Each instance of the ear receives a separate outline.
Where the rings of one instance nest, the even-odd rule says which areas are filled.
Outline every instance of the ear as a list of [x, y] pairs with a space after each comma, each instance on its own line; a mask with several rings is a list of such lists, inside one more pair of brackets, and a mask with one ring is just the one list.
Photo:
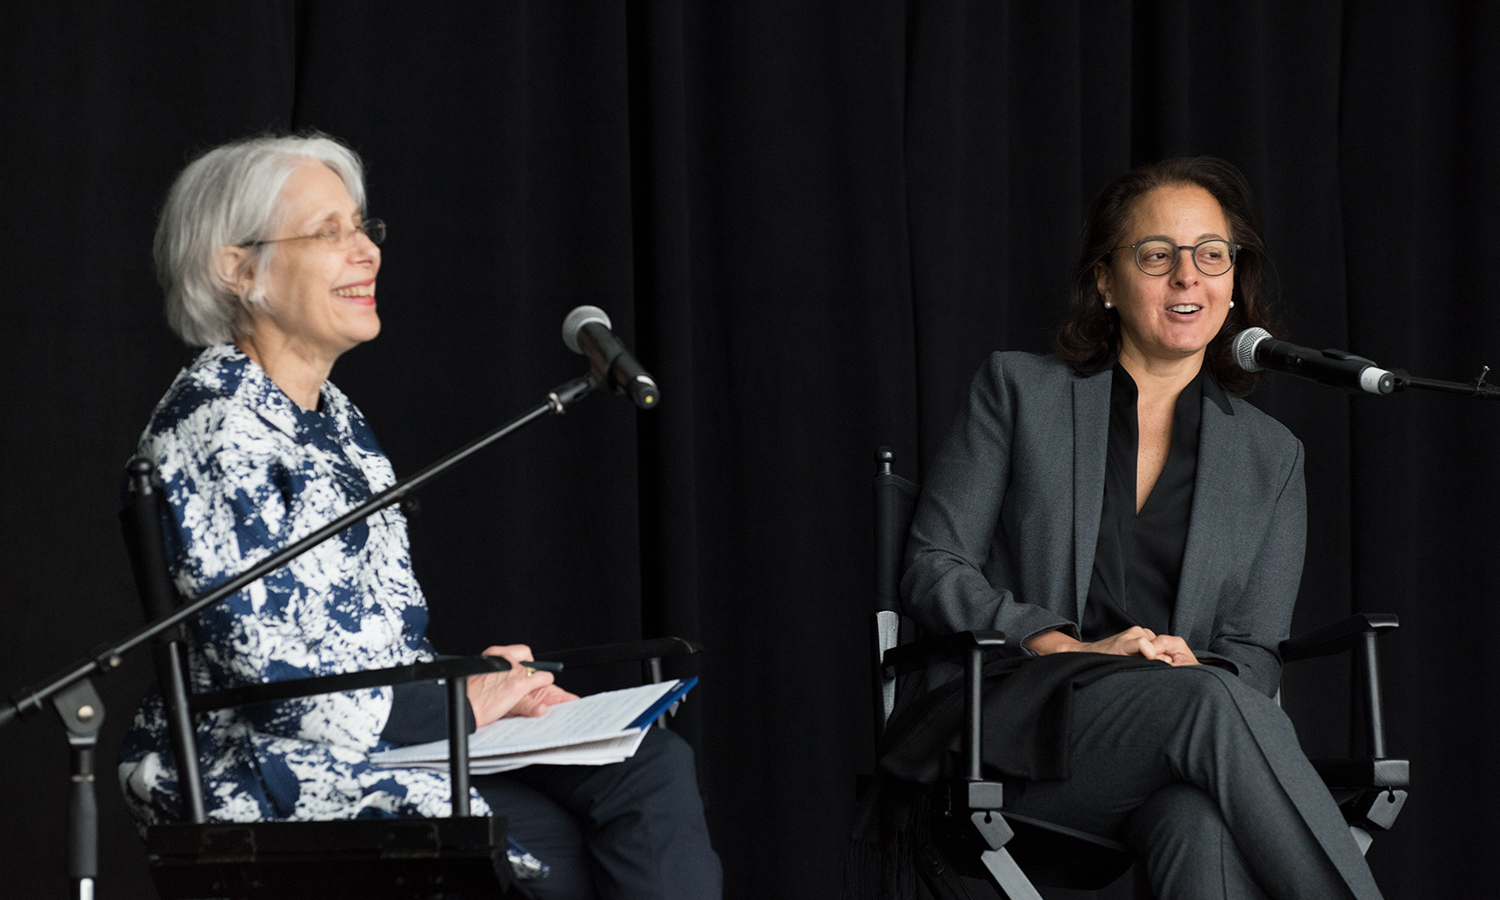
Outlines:
[[233, 246], [225, 246], [220, 249], [215, 260], [215, 271], [224, 286], [236, 295], [242, 298], [246, 296], [254, 285], [254, 267], [249, 265], [251, 252], [248, 248]]
[[1112, 302], [1110, 279], [1111, 271], [1109, 267], [1104, 261], [1095, 264], [1096, 289], [1100, 296], [1107, 302]]

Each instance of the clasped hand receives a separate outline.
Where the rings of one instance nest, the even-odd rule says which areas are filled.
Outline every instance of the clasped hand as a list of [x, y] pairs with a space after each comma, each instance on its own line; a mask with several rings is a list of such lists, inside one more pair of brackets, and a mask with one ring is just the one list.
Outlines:
[[470, 676], [467, 681], [467, 696], [474, 713], [477, 727], [482, 727], [503, 717], [520, 716], [533, 717], [543, 715], [551, 705], [578, 699], [575, 695], [554, 684], [554, 676], [551, 672], [529, 669], [524, 665], [535, 658], [527, 645], [489, 646], [481, 655], [503, 657], [512, 664], [509, 670]]
[[1134, 626], [1122, 632], [1095, 642], [1079, 642], [1058, 631], [1045, 632], [1026, 642], [1026, 647], [1042, 656], [1058, 652], [1091, 652], [1127, 656], [1140, 656], [1147, 659], [1164, 661], [1174, 666], [1197, 665], [1199, 661], [1183, 639], [1173, 635], [1159, 635], [1144, 627]]

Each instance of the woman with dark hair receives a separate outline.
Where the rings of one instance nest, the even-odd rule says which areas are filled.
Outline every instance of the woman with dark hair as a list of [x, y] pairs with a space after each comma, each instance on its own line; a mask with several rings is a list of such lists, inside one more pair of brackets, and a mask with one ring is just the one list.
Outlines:
[[1233, 294], [1225, 324], [1209, 342], [1205, 359], [1217, 384], [1237, 397], [1250, 394], [1261, 375], [1245, 371], [1235, 362], [1232, 343], [1235, 334], [1252, 326], [1273, 330], [1276, 323], [1261, 295], [1261, 281], [1266, 259], [1248, 185], [1239, 170], [1224, 160], [1210, 157], [1173, 158], [1136, 169], [1114, 180], [1095, 200], [1087, 216], [1068, 318], [1057, 331], [1057, 352], [1079, 375], [1093, 375], [1114, 364], [1121, 341], [1121, 323], [1098, 280], [1100, 266], [1111, 267], [1117, 239], [1126, 232], [1133, 204], [1138, 198], [1161, 187], [1193, 185], [1203, 189], [1218, 202], [1228, 229], [1236, 241], [1230, 255]]
[[[902, 592], [908, 613], [930, 632], [999, 629], [1034, 656], [1008, 665], [987, 697], [987, 721], [998, 726], [984, 761], [1006, 778], [1006, 809], [1126, 842], [1137, 850], [1158, 898], [1380, 896], [1362, 856], [1332, 799], [1301, 752], [1291, 725], [1273, 699], [1281, 676], [1277, 644], [1287, 636], [1304, 554], [1305, 516], [1302, 447], [1282, 425], [1241, 399], [1255, 381], [1232, 361], [1230, 343], [1239, 329], [1270, 324], [1259, 282], [1265, 256], [1245, 179], [1230, 163], [1210, 158], [1183, 158], [1141, 167], [1111, 182], [1089, 210], [1069, 318], [1057, 334], [1057, 356], [994, 353], [973, 381], [969, 399], [928, 475], [907, 543]], [[892, 717], [893, 743], [921, 731], [919, 695]], [[883, 758], [885, 771], [911, 777], [926, 765], [908, 744]], [[1053, 698], [1027, 720], [1022, 692]], [[928, 675], [930, 688], [956, 674], [947, 670]]]

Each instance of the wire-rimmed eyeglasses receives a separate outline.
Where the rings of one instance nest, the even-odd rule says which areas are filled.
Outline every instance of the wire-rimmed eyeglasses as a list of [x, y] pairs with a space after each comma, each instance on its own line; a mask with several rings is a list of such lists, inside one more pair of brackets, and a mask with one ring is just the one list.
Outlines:
[[349, 228], [335, 224], [329, 226], [315, 233], [276, 239], [258, 240], [243, 242], [237, 246], [251, 248], [269, 244], [298, 240], [319, 239], [332, 248], [344, 248], [354, 239], [355, 234], [362, 233], [374, 244], [379, 245], [385, 239], [387, 232], [386, 223], [380, 219], [367, 219]]
[[1177, 267], [1182, 250], [1190, 250], [1195, 265], [1202, 274], [1212, 277], [1224, 274], [1234, 266], [1240, 246], [1223, 239], [1206, 240], [1196, 245], [1176, 245], [1170, 241], [1159, 239], [1148, 239], [1135, 244], [1113, 248], [1110, 253], [1128, 249], [1132, 251], [1138, 268], [1147, 275], [1158, 277], [1167, 275]]

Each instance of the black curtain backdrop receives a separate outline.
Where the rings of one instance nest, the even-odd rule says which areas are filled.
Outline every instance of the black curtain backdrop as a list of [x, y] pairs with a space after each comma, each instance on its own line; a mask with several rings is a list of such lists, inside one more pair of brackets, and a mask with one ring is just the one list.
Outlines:
[[[533, 426], [427, 490], [413, 522], [414, 560], [432, 603], [434, 641], [453, 653], [519, 640], [541, 649], [675, 633], [708, 643], [681, 727], [694, 743], [729, 898], [835, 897], [856, 772], [872, 764], [865, 658], [872, 450], [889, 443], [907, 474], [920, 478], [980, 361], [994, 348], [1044, 350], [1063, 306], [1084, 203], [1115, 173], [1169, 154], [1214, 153], [1238, 162], [1258, 192], [1289, 337], [1304, 344], [1347, 348], [1419, 375], [1463, 381], [1500, 362], [1500, 307], [1491, 299], [1500, 193], [1488, 159], [1500, 136], [1500, 14], [1494, 4], [1086, 2], [1037, 3], [924, 0], [432, 4], [268, 1], [213, 3], [0, 5], [0, 484], [0, 692], [20, 689], [141, 621], [115, 522], [119, 474], [154, 403], [191, 354], [167, 332], [148, 258], [154, 219], [167, 186], [191, 153], [252, 132], [320, 129], [348, 141], [368, 162], [371, 212], [391, 222], [381, 281], [382, 336], [341, 360], [333, 378], [362, 407], [403, 475], [525, 408], [584, 367], [557, 339], [562, 316], [580, 302], [603, 306], [664, 388], [661, 409], [646, 415], [609, 396]], [[1376, 400], [1275, 376], [1254, 397], [1306, 443], [1311, 537], [1296, 625], [1305, 628], [1354, 610], [1398, 612], [1404, 625], [1385, 655], [1391, 751], [1413, 759], [1413, 795], [1395, 833], [1378, 838], [1369, 859], [1388, 898], [1480, 895], [1479, 861], [1494, 843], [1497, 672], [1494, 537], [1500, 409], [1468, 398], [1413, 393]], [[41, 715], [0, 732], [4, 894], [62, 896], [68, 751], [57, 721]], [[149, 674], [141, 653], [100, 684], [108, 711], [101, 753], [101, 897], [151, 896], [142, 851], [114, 786], [112, 756]], [[1349, 668], [1333, 659], [1288, 674], [1287, 703], [1310, 755], [1336, 755], [1347, 741]], [[621, 671], [564, 680], [591, 690], [630, 675]]]

